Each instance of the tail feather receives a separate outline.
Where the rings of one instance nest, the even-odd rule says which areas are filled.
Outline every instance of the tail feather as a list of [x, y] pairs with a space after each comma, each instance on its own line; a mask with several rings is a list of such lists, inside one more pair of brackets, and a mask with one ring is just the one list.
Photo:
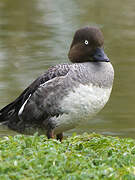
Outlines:
[[9, 121], [7, 120], [12, 120], [12, 117], [14, 117], [16, 113], [16, 117], [18, 114], [18, 112], [21, 106], [23, 100], [23, 96], [19, 96], [16, 100], [7, 105], [0, 110], [0, 122]]
[[0, 112], [0, 122], [2, 122], [10, 120], [16, 116], [18, 116], [18, 112], [20, 108], [21, 107], [23, 102], [27, 97], [29, 94], [29, 88], [25, 89], [19, 97], [15, 100], [1, 109]]
[[18, 110], [20, 107], [20, 101], [15, 101], [11, 103], [6, 106], [0, 110], [0, 125], [4, 125], [13, 130], [17, 131], [17, 125], [20, 120], [19, 121], [18, 112], [20, 110]]
[[0, 110], [0, 122], [4, 122], [5, 121], [10, 120], [10, 119], [15, 112], [16, 111], [14, 103], [13, 102], [9, 104]]

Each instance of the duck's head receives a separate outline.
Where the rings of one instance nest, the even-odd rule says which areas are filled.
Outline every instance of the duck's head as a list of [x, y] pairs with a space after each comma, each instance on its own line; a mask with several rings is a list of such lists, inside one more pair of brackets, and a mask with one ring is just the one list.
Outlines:
[[109, 58], [107, 56], [104, 52], [104, 47], [103, 49], [104, 41], [103, 35], [99, 28], [95, 27], [85, 27], [76, 31], [75, 35], [74, 35], [73, 39], [69, 52], [68, 56], [71, 62], [75, 63], [84, 62], [94, 62], [92, 61], [99, 62], [109, 62]]

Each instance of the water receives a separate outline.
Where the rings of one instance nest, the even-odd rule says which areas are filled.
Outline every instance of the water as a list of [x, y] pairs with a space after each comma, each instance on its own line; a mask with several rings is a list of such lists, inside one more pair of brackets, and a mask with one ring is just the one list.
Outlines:
[[[85, 123], [81, 129], [75, 130], [81, 134], [84, 130], [88, 132], [95, 132], [108, 135], [113, 135], [127, 137], [135, 137], [135, 80], [135, 25], [134, 21], [135, 17], [135, 0], [120, 0], [116, 1], [95, 0], [75, 1], [71, 0], [67, 1], [59, 0], [57, 2], [54, 0], [49, 1], [45, 0], [36, 1], [36, 0], [27, 1], [15, 0], [1, 0], [0, 3], [0, 108], [14, 100], [22, 91], [26, 87], [38, 76], [46, 70], [50, 66], [55, 64], [68, 62], [67, 53], [75, 30], [86, 25], [96, 25], [102, 29], [105, 39], [105, 51], [109, 57], [115, 69], [115, 79], [113, 91], [109, 102], [105, 107], [94, 119], [90, 121], [89, 126], [85, 127]], [[1, 127], [0, 128], [0, 135], [12, 134], [12, 132]], [[68, 134], [72, 134], [72, 131], [67, 133]]]

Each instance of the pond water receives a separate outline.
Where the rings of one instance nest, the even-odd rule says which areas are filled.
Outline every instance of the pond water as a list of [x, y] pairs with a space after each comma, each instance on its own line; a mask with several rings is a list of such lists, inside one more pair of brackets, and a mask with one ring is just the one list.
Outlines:
[[[105, 39], [105, 51], [109, 57], [115, 69], [115, 80], [112, 94], [108, 103], [105, 107], [88, 125], [76, 130], [79, 134], [85, 131], [99, 133], [107, 135], [113, 135], [127, 137], [135, 137], [135, 0], [119, 0], [115, 1], [97, 0], [74, 1], [74, 0], [65, 1], [61, 0], [56, 1], [54, 0], [49, 1], [45, 0], [36, 1], [36, 0], [27, 1], [15, 0], [1, 0], [0, 3], [0, 108], [11, 102], [13, 100], [38, 76], [42, 73], [50, 66], [55, 64], [68, 62], [67, 54], [75, 30], [81, 27], [89, 25], [96, 25], [102, 29]], [[2, 135], [14, 133], [1, 127], [0, 128], [0, 134]], [[74, 131], [71, 131], [66, 134], [70, 134]]]

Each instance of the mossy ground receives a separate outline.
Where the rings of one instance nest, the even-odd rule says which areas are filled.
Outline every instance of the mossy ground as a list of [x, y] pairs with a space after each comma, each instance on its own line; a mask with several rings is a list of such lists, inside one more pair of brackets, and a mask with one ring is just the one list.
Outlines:
[[107, 137], [95, 134], [85, 134], [78, 136], [73, 136], [66, 139], [61, 143], [56, 140], [49, 140], [44, 136], [39, 136], [36, 134], [33, 136], [29, 136], [19, 135], [12, 137], [12, 136], [0, 138], [0, 180], [53, 180], [57, 179], [70, 180], [82, 180], [92, 179], [96, 180], [107, 179], [115, 179], [130, 180], [135, 179], [135, 140], [131, 139], [122, 139], [115, 137]]

